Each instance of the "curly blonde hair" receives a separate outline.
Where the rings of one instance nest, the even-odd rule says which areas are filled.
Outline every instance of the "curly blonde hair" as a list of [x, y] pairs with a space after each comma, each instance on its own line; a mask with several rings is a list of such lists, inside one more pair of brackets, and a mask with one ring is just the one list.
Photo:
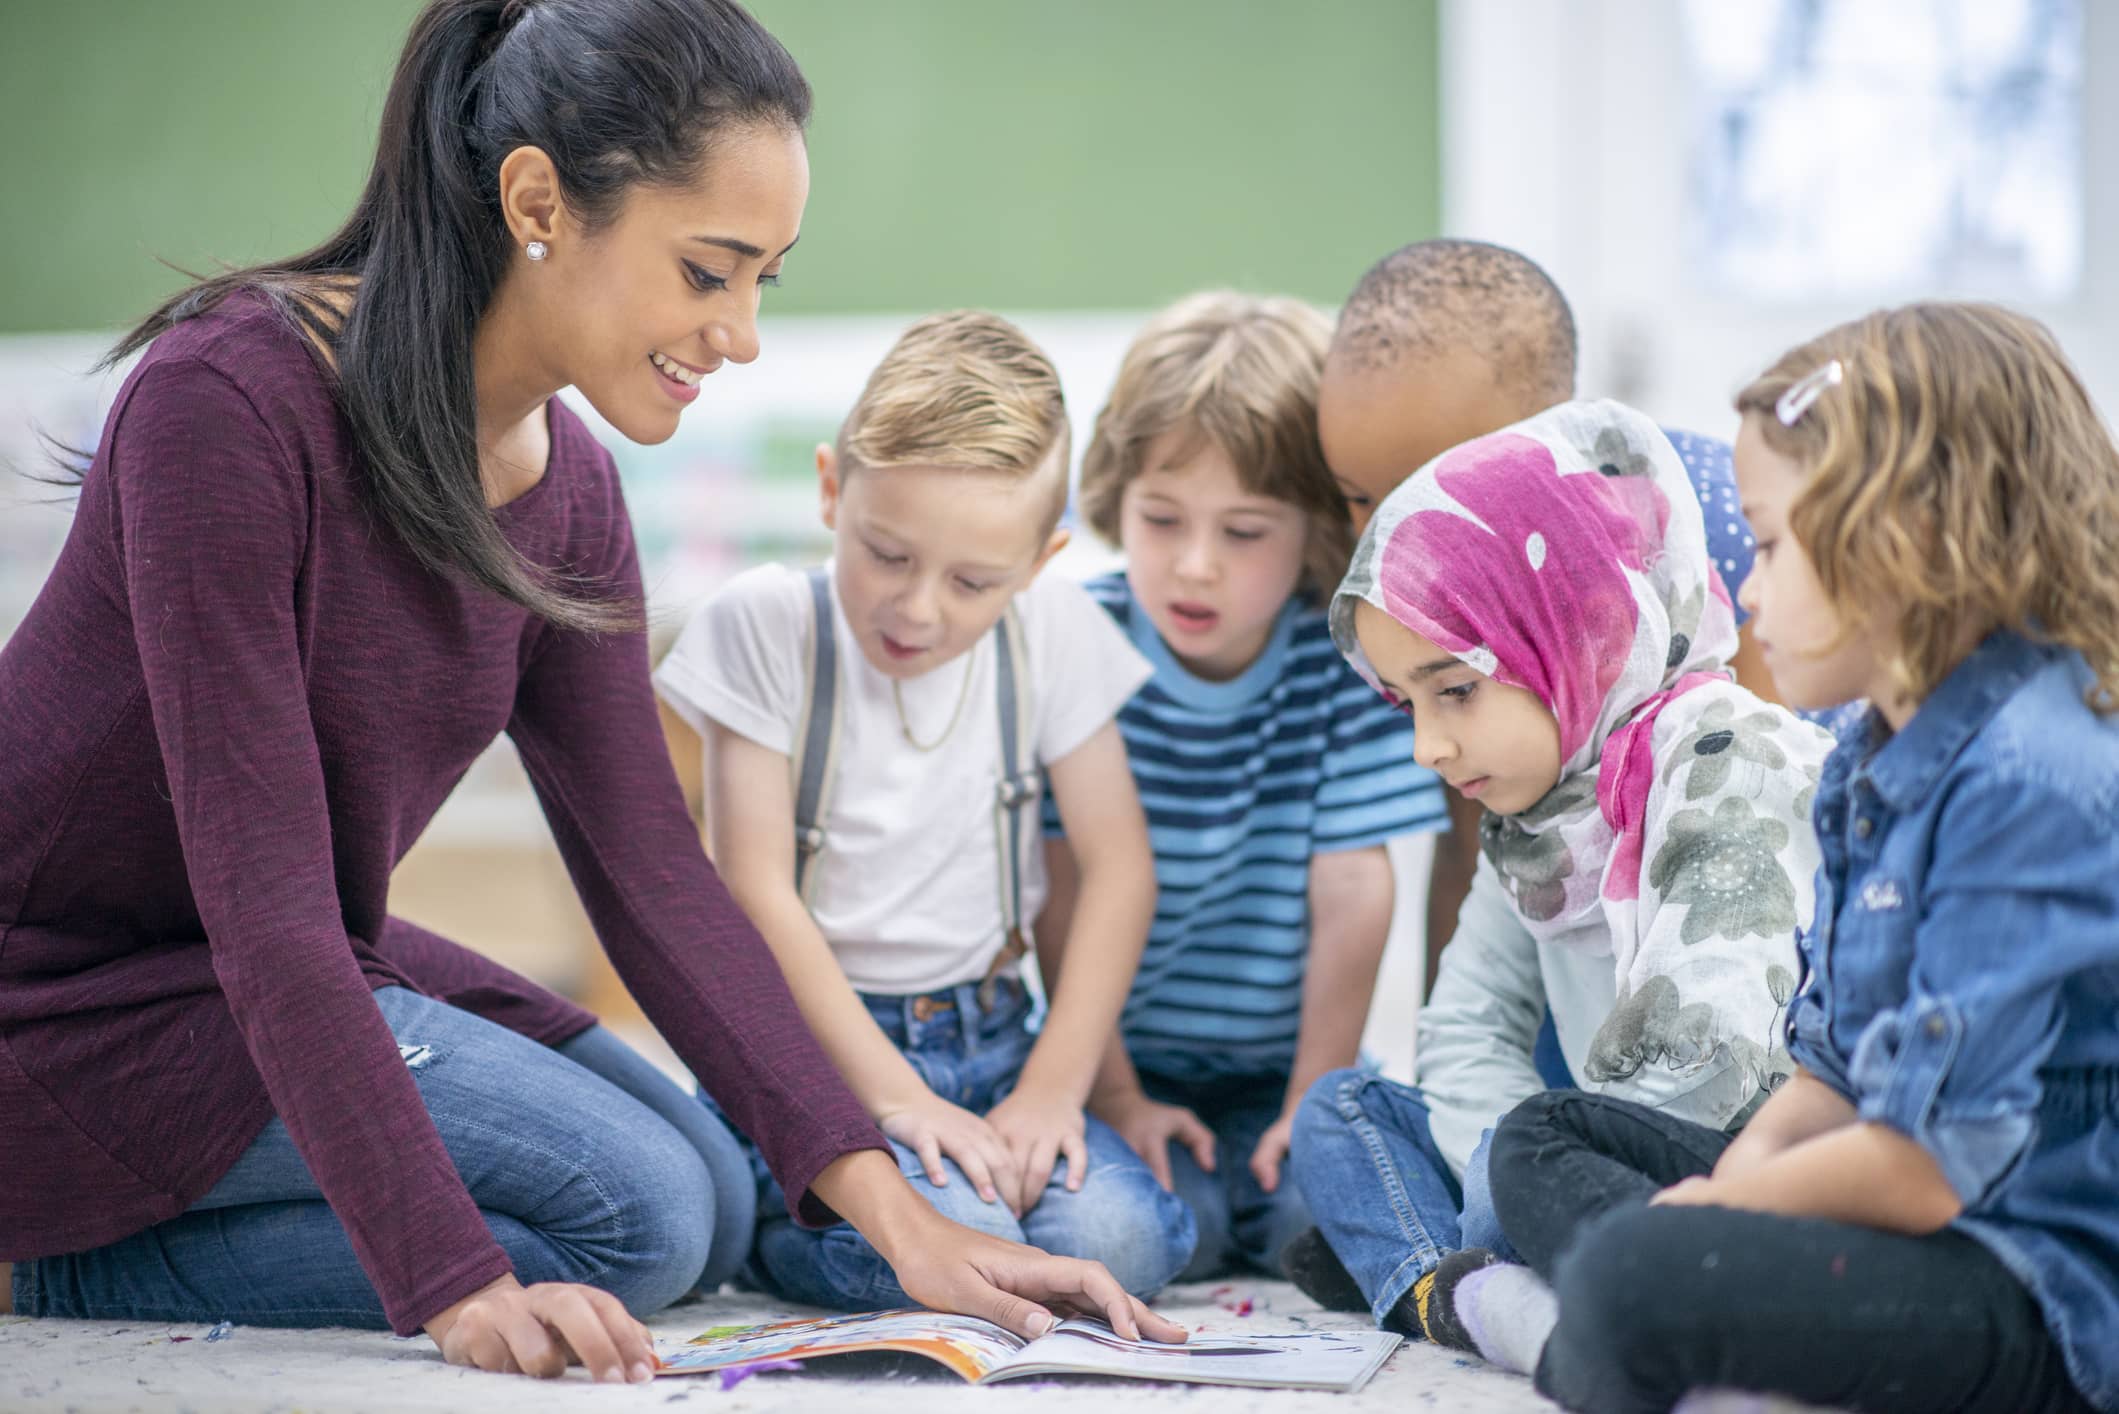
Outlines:
[[860, 468], [922, 466], [1050, 479], [1051, 491], [1042, 533], [1049, 536], [1066, 506], [1069, 427], [1059, 375], [1047, 355], [1017, 325], [985, 311], [962, 310], [929, 316], [911, 324], [877, 365], [841, 426], [835, 445], [842, 479]]
[[[2096, 678], [2088, 702], [2100, 715], [2119, 710], [2119, 452], [2078, 376], [2041, 322], [1991, 304], [1926, 302], [1871, 313], [1790, 350], [1737, 395], [1737, 411], [1754, 417], [1767, 445], [1802, 466], [1809, 479], [1791, 508], [1789, 523], [1848, 633], [1873, 625], [1895, 637], [1898, 655], [1889, 666], [1898, 687], [1916, 702], [1926, 698], [1985, 634], [2003, 628], [2080, 651]], [[1843, 375], [1789, 426], [1775, 412], [1788, 389], [1836, 359]]]
[[1191, 296], [1155, 315], [1131, 343], [1084, 454], [1079, 491], [1081, 516], [1106, 542], [1118, 543], [1123, 490], [1144, 471], [1152, 444], [1174, 430], [1194, 448], [1209, 440], [1231, 459], [1245, 491], [1292, 504], [1307, 515], [1304, 590], [1322, 603], [1347, 569], [1354, 543], [1350, 515], [1322, 453], [1317, 427], [1317, 396], [1333, 326], [1320, 312], [1298, 300], [1209, 291]]

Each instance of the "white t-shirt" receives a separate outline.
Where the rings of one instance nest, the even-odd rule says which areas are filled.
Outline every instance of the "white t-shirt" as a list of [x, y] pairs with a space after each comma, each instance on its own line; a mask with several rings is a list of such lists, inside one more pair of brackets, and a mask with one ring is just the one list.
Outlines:
[[[856, 990], [905, 995], [983, 978], [1004, 942], [995, 805], [1002, 767], [992, 632], [983, 635], [970, 652], [901, 684], [906, 717], [923, 743], [942, 733], [971, 674], [962, 712], [940, 747], [923, 754], [905, 740], [889, 680], [866, 661], [832, 584], [840, 679], [840, 735], [825, 819], [826, 845], [811, 865], [810, 912]], [[710, 719], [773, 751], [791, 755], [801, 710], [809, 642], [810, 589], [804, 572], [774, 564], [751, 569], [724, 586], [689, 622], [654, 676], [659, 695], [697, 731]], [[1078, 583], [1045, 572], [1014, 601], [1027, 651], [1034, 762], [1047, 767], [1083, 745], [1151, 675], [1150, 665]], [[1021, 883], [1024, 919], [1036, 919], [1047, 884], [1033, 806], [1027, 807]]]

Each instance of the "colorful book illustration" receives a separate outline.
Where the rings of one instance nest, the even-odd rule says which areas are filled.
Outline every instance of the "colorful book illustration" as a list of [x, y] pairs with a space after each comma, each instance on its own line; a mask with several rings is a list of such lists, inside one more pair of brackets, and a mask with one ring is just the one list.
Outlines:
[[1402, 1340], [1397, 1334], [1377, 1331], [1323, 1331], [1227, 1338], [1198, 1336], [1179, 1346], [1123, 1339], [1101, 1322], [1070, 1318], [1034, 1342], [978, 1318], [908, 1309], [708, 1331], [664, 1358], [663, 1375], [694, 1374], [860, 1353], [892, 1352], [930, 1358], [972, 1383], [984, 1384], [1032, 1376], [1085, 1375], [1221, 1385], [1355, 1392], [1367, 1383]]

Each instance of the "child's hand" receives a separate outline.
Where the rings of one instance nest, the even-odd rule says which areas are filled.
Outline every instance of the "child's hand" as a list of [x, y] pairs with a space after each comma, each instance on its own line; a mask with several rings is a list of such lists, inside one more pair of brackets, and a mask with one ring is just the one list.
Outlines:
[[1083, 1108], [1032, 1089], [1019, 1088], [988, 1112], [986, 1121], [1003, 1139], [1020, 1171], [1022, 1202], [1018, 1215], [1036, 1204], [1060, 1159], [1066, 1162], [1065, 1186], [1069, 1192], [1081, 1189], [1088, 1168]]
[[889, 1138], [915, 1151], [930, 1182], [939, 1187], [949, 1182], [942, 1160], [945, 1155], [957, 1164], [985, 1202], [1003, 1201], [1017, 1217], [1025, 1210], [1022, 1165], [1007, 1142], [988, 1121], [929, 1092], [909, 1104], [876, 1115], [877, 1124]]
[[1175, 1191], [1167, 1147], [1173, 1142], [1185, 1145], [1204, 1172], [1215, 1171], [1215, 1140], [1212, 1131], [1188, 1108], [1155, 1102], [1137, 1088], [1127, 1093], [1097, 1104], [1097, 1112], [1143, 1160], [1166, 1191]]
[[1249, 1166], [1252, 1173], [1267, 1194], [1275, 1193], [1279, 1185], [1281, 1167], [1290, 1148], [1294, 1111], [1290, 1109], [1283, 1111], [1276, 1121], [1262, 1134], [1252, 1154]]

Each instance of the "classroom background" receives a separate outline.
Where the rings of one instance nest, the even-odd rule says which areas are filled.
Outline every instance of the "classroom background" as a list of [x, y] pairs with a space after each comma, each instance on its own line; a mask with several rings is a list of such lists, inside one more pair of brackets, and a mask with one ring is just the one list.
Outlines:
[[[2077, 0], [1230, 0], [753, 0], [815, 86], [812, 201], [782, 288], [767, 293], [759, 362], [721, 370], [668, 444], [636, 448], [590, 418], [620, 462], [645, 560], [659, 649], [704, 596], [749, 563], [821, 556], [811, 459], [901, 325], [936, 308], [983, 305], [1016, 317], [1060, 363], [1080, 445], [1131, 333], [1150, 309], [1202, 286], [1293, 293], [1331, 309], [1372, 261], [1407, 241], [1447, 233], [1513, 244], [1546, 265], [1573, 302], [1582, 337], [1581, 392], [1622, 397], [1672, 425], [1728, 437], [1732, 391], [1790, 343], [1875, 305], [1926, 296], [1998, 298], [2049, 322], [2108, 414], [2119, 397], [2119, 184], [2089, 180], [2119, 163], [2119, 7]], [[65, 536], [69, 510], [38, 482], [41, 437], [90, 445], [121, 375], [88, 372], [113, 335], [195, 271], [292, 252], [326, 235], [350, 207], [369, 162], [382, 93], [416, 0], [0, 0], [0, 459], [0, 641], [19, 621]], [[624, 1020], [635, 1014], [598, 954], [512, 750], [502, 741], [474, 768], [397, 874], [392, 906]], [[1406, 1069], [1419, 982], [1424, 854], [1402, 852], [1399, 916], [1368, 1040], [1394, 1072]], [[1079, 574], [1111, 561], [1085, 538], [1064, 567]]]

